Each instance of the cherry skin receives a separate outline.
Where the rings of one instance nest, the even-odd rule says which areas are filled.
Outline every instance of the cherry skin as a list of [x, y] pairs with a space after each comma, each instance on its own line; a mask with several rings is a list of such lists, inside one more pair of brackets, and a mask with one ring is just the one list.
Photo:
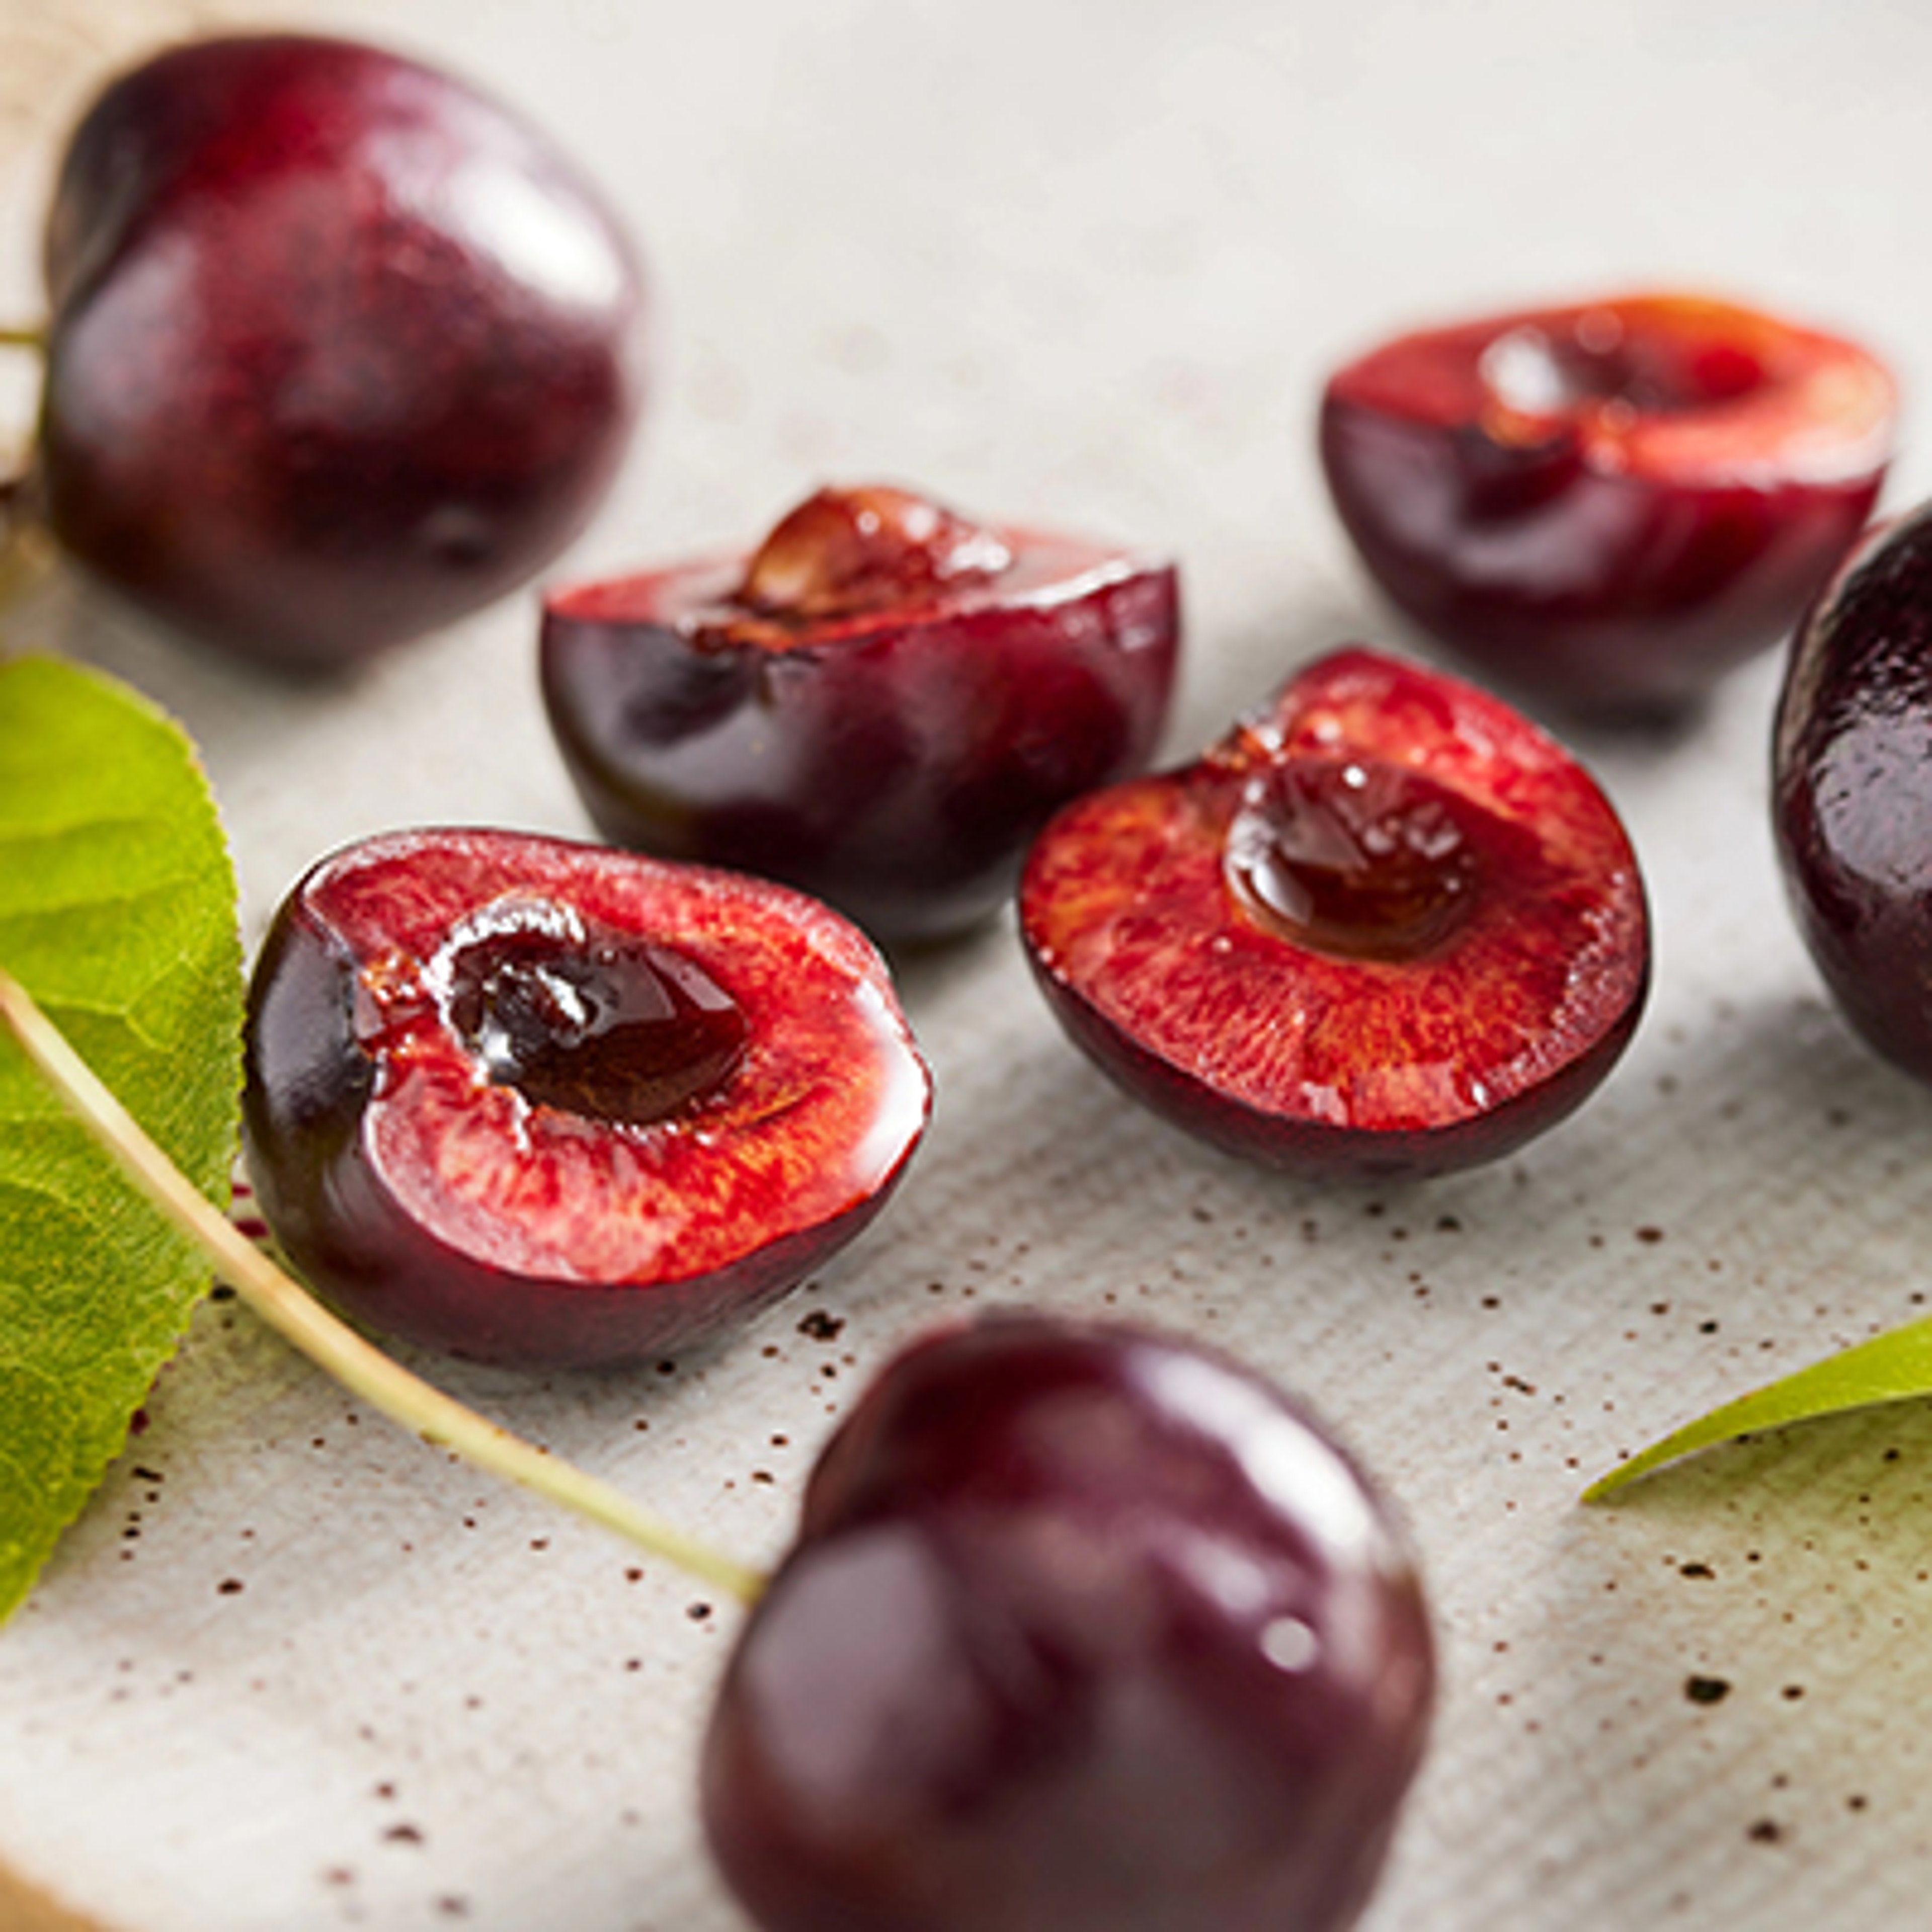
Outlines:
[[1060, 803], [1144, 766], [1165, 723], [1175, 672], [1179, 619], [1174, 570], [1078, 539], [975, 523], [909, 491], [879, 486], [820, 490], [788, 512], [753, 552], [560, 591], [546, 602], [542, 646], [542, 689], [558, 744], [593, 821], [607, 838], [663, 856], [730, 866], [782, 879], [837, 904], [886, 941], [941, 939], [974, 924], [1007, 900], [1025, 844]]
[[1634, 1032], [1648, 984], [1648, 919], [1635, 853], [1603, 793], [1564, 750], [1501, 702], [1456, 680], [1357, 648], [1313, 663], [1192, 765], [1107, 789], [1064, 808], [1035, 842], [1020, 887], [1021, 932], [1037, 980], [1071, 1040], [1129, 1093], [1176, 1124], [1228, 1151], [1298, 1174], [1340, 1179], [1427, 1175], [1498, 1158], [1563, 1118], [1604, 1078]]
[[1256, 1375], [1180, 1340], [1122, 1326], [1010, 1314], [922, 1340], [886, 1367], [836, 1433], [810, 1479], [798, 1538], [741, 1635], [716, 1702], [702, 1765], [704, 1822], [724, 1875], [763, 1932], [1338, 1932], [1355, 1922], [1373, 1888], [1425, 1740], [1433, 1690], [1432, 1646], [1421, 1588], [1405, 1536], [1368, 1478], [1306, 1412]]
[[1794, 642], [1778, 706], [1774, 742], [1773, 824], [1784, 880], [1800, 931], [1832, 995], [1857, 1032], [1882, 1056], [1922, 1081], [1932, 1081], [1932, 782], [1927, 775], [1932, 746], [1932, 506], [1872, 530], [1808, 615]]
[[1677, 295], [1642, 296], [1496, 316], [1402, 336], [1349, 363], [1327, 384], [1320, 418], [1322, 458], [1337, 511], [1373, 578], [1402, 609], [1462, 657], [1533, 698], [1576, 712], [1660, 715], [1684, 708], [1735, 664], [1781, 640], [1864, 526], [1882, 482], [1896, 415], [1895, 386], [1882, 365], [1857, 345], [1730, 304]]
[[51, 316], [37, 480], [50, 525], [66, 550], [121, 592], [172, 624], [236, 652], [306, 671], [328, 670], [448, 622], [525, 580], [558, 553], [589, 518], [622, 457], [640, 398], [643, 286], [632, 250], [597, 192], [536, 130], [449, 75], [374, 48], [338, 40], [281, 34], [199, 40], [165, 51], [112, 82], [80, 122], [62, 164], [44, 246]]
[[517, 1366], [586, 1366], [636, 1360], [722, 1330], [785, 1292], [866, 1226], [896, 1186], [925, 1127], [931, 1088], [876, 951], [840, 916], [785, 888], [559, 841], [479, 830], [394, 832], [346, 848], [314, 868], [284, 902], [257, 961], [249, 999], [244, 1120], [248, 1164], [265, 1215], [296, 1266], [329, 1300], [382, 1333], [460, 1356]]

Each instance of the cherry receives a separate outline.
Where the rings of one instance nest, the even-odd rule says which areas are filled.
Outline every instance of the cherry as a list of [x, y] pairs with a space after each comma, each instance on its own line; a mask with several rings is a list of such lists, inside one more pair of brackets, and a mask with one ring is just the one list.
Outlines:
[[1346, 1932], [1368, 1900], [1426, 1741], [1435, 1678], [1432, 1631], [1407, 1539], [1370, 1479], [1304, 1408], [1248, 1370], [1183, 1340], [1136, 1328], [1011, 1312], [928, 1335], [887, 1364], [832, 1438], [814, 1468], [794, 1547], [769, 1581], [694, 1541], [596, 1479], [510, 1435], [424, 1383], [331, 1317], [178, 1173], [8, 975], [0, 971], [0, 1020], [134, 1186], [206, 1255], [262, 1318], [359, 1398], [418, 1436], [611, 1529], [753, 1607], [720, 1687], [704, 1754], [704, 1819], [726, 1876], [766, 1932]]
[[1932, 961], [1932, 788], [1926, 761], [1932, 740], [1932, 505], [1871, 530], [1801, 625], [1787, 666], [1774, 729], [1773, 824], [1784, 880], [1802, 935], [1834, 999], [1858, 1034], [1881, 1055], [1922, 1080], [1932, 1081], [1932, 1004], [1928, 1001], [1928, 961]]
[[940, 938], [982, 920], [1010, 894], [1024, 846], [1058, 805], [1144, 765], [1165, 722], [1175, 671], [1178, 618], [1175, 571], [1084, 541], [974, 523], [910, 491], [874, 486], [819, 490], [784, 516], [749, 557], [725, 556], [557, 592], [547, 601], [542, 646], [542, 688], [559, 746], [594, 823], [608, 838], [664, 856], [736, 867], [782, 879], [824, 898], [888, 940]]
[[717, 1697], [704, 1753], [702, 1799], [710, 1840], [727, 1879], [764, 1932], [1336, 1932], [1355, 1922], [1375, 1882], [1424, 1743], [1432, 1694], [1432, 1649], [1421, 1591], [1404, 1538], [1366, 1477], [1307, 1413], [1252, 1372], [1180, 1340], [1125, 1327], [1011, 1314], [922, 1340], [883, 1370], [832, 1438], [811, 1477], [798, 1538], [741, 1636]]
[[1499, 1157], [1570, 1113], [1609, 1072], [1634, 1031], [1648, 983], [1648, 920], [1636, 856], [1611, 806], [1584, 770], [1558, 746], [1501, 702], [1456, 680], [1357, 648], [1314, 662], [1192, 765], [1095, 793], [1055, 816], [1030, 854], [1019, 892], [1022, 933], [1036, 976], [1071, 1039], [1130, 1094], [1226, 1150], [1294, 1172], [1342, 1178], [1430, 1174]]
[[168, 50], [112, 81], [80, 122], [62, 161], [45, 240], [51, 314], [37, 480], [50, 525], [68, 553], [148, 610], [223, 646], [295, 668], [329, 669], [450, 622], [524, 580], [556, 555], [586, 521], [616, 469], [639, 402], [642, 285], [630, 248], [597, 193], [538, 133], [451, 76], [382, 50], [342, 40], [277, 34], [205, 40]]
[[884, 1204], [924, 1130], [930, 1087], [877, 953], [843, 919], [784, 888], [562, 842], [493, 832], [395, 832], [346, 849], [314, 867], [284, 902], [258, 960], [250, 991], [244, 1116], [249, 1165], [266, 1216], [296, 1266], [332, 1300], [382, 1332], [472, 1358], [531, 1366], [629, 1360], [714, 1332], [780, 1294], [858, 1232]]
[[1372, 574], [1394, 602], [1445, 645], [1531, 696], [1578, 710], [1641, 714], [1682, 709], [1736, 664], [1782, 638], [1864, 525], [1884, 477], [1896, 411], [1895, 387], [1881, 364], [1856, 345], [1728, 303], [1676, 294], [1640, 296], [1492, 316], [1400, 336], [1351, 362], [1328, 382], [1321, 412], [1321, 453], [1337, 510]]

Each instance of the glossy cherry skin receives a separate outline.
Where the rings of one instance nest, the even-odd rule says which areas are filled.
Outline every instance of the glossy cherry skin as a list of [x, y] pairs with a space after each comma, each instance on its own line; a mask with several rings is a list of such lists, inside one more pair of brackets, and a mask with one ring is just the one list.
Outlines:
[[631, 248], [602, 199], [572, 164], [523, 121], [448, 75], [371, 46], [281, 34], [200, 40], [166, 50], [110, 84], [76, 128], [61, 168], [44, 247], [51, 317], [38, 470], [47, 520], [66, 550], [122, 593], [175, 625], [233, 651], [306, 671], [328, 670], [448, 622], [523, 582], [555, 556], [589, 518], [623, 455], [641, 395], [642, 280]]
[[931, 1087], [878, 955], [848, 922], [800, 895], [760, 882], [559, 841], [489, 831], [397, 832], [347, 848], [314, 867], [282, 904], [258, 959], [249, 994], [244, 1120], [247, 1163], [266, 1217], [298, 1270], [337, 1305], [382, 1333], [465, 1358], [526, 1367], [632, 1361], [717, 1333], [780, 1295], [862, 1230], [892, 1192], [925, 1128]]
[[821, 491], [794, 509], [756, 552], [559, 592], [546, 603], [542, 650], [542, 688], [556, 740], [593, 821], [608, 838], [662, 856], [731, 866], [777, 878], [826, 898], [886, 941], [940, 939], [979, 922], [1008, 899], [1026, 842], [1066, 800], [1144, 766], [1167, 718], [1179, 644], [1175, 571], [1082, 539], [971, 524], [906, 492], [877, 487]]
[[1304, 1410], [1252, 1372], [1178, 1339], [1124, 1327], [1010, 1314], [919, 1342], [886, 1368], [832, 1438], [811, 1478], [798, 1539], [742, 1635], [716, 1703], [702, 1767], [704, 1821], [724, 1874], [763, 1932], [1337, 1932], [1354, 1922], [1372, 1889], [1425, 1741], [1432, 1696], [1433, 1649], [1422, 1591], [1405, 1536], [1366, 1477]]
[[1402, 610], [1466, 660], [1532, 698], [1574, 711], [1642, 715], [1682, 710], [1736, 664], [1781, 640], [1864, 526], [1883, 480], [1896, 414], [1895, 388], [1883, 367], [1857, 345], [1730, 304], [1684, 296], [1647, 296], [1496, 316], [1403, 336], [1348, 364], [1327, 384], [1319, 423], [1322, 458], [1337, 511], [1374, 578]]
[[1795, 640], [1779, 704], [1774, 741], [1773, 825], [1784, 884], [1802, 936], [1838, 1004], [1858, 1033], [1882, 1056], [1921, 1080], [1932, 1082], [1932, 506], [1872, 530], [1807, 616]]
[[1648, 988], [1650, 950], [1646, 903], [1635, 854], [1609, 801], [1569, 754], [1504, 704], [1457, 680], [1358, 648], [1311, 664], [1193, 765], [1112, 788], [1066, 807], [1035, 843], [1020, 888], [1021, 931], [1036, 977], [1070, 1038], [1125, 1090], [1168, 1120], [1228, 1151], [1300, 1174], [1339, 1179], [1424, 1176], [1499, 1158], [1568, 1115], [1604, 1078], [1634, 1034]]

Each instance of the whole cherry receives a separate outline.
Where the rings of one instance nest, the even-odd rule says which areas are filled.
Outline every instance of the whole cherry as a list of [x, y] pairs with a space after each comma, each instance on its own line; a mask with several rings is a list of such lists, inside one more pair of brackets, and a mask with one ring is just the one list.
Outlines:
[[1932, 740], [1932, 505], [1871, 530], [1807, 616], [1794, 642], [1778, 709], [1773, 750], [1773, 826], [1784, 883], [1802, 935], [1838, 1004], [1858, 1032], [1878, 1053], [1921, 1080], [1932, 1081], [1932, 784], [1926, 758]]
[[1008, 1314], [928, 1337], [886, 1366], [832, 1438], [813, 1472], [796, 1541], [739, 1640], [715, 1706], [703, 1764], [704, 1819], [721, 1869], [764, 1932], [1336, 1932], [1354, 1922], [1374, 1885], [1426, 1737], [1434, 1674], [1430, 1625], [1407, 1540], [1366, 1477], [1306, 1412], [1253, 1373], [1176, 1336], [1059, 1318]]
[[1896, 412], [1895, 386], [1879, 362], [1855, 344], [1730, 303], [1685, 295], [1647, 295], [1500, 314], [1402, 335], [1346, 364], [1326, 385], [1319, 420], [1322, 458], [1339, 514], [1375, 579], [1402, 610], [1460, 656], [1533, 698], [1578, 712], [1653, 715], [1682, 710], [1736, 664], [1781, 640], [1865, 524], [1886, 470]]
[[836, 904], [883, 940], [945, 938], [984, 918], [1009, 897], [1025, 844], [1060, 804], [1144, 766], [1165, 724], [1179, 648], [1174, 569], [1082, 539], [974, 522], [904, 489], [872, 486], [820, 490], [791, 510], [753, 551], [559, 591], [546, 602], [542, 646], [542, 688], [556, 738], [593, 821], [608, 838], [662, 856], [742, 868], [784, 880]]
[[641, 394], [642, 280], [630, 246], [599, 195], [556, 148], [524, 121], [448, 74], [372, 46], [281, 33], [203, 40], [168, 49], [112, 81], [80, 121], [62, 163], [44, 243], [50, 315], [37, 478], [46, 520], [65, 550], [144, 608], [220, 646], [295, 669], [329, 670], [444, 624], [502, 594], [550, 561], [588, 519], [623, 454]]
[[244, 1121], [248, 1162], [265, 1216], [298, 1270], [333, 1301], [381, 1332], [470, 1358], [530, 1366], [626, 1362], [720, 1331], [784, 1292], [865, 1227], [894, 1188], [925, 1128], [931, 1087], [877, 952], [838, 914], [784, 887], [564, 842], [499, 832], [394, 832], [345, 849], [313, 868], [284, 901], [257, 960], [249, 997]]
[[1299, 1174], [1336, 1178], [1425, 1175], [1498, 1158], [1567, 1115], [1606, 1075], [1634, 1033], [1648, 986], [1649, 924], [1637, 860], [1615, 812], [1594, 782], [1564, 749], [1502, 702], [1457, 680], [1358, 647], [1312, 663], [1193, 764], [1100, 791], [1064, 809], [1034, 844], [1020, 887], [1021, 932], [1038, 982], [1070, 1038], [1120, 1085], [1166, 1118], [1227, 1150]]

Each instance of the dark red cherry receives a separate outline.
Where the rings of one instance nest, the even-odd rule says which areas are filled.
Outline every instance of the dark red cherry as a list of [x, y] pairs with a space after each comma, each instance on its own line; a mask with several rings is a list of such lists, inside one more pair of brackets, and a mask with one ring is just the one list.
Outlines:
[[1082, 540], [972, 522], [911, 492], [877, 486], [820, 490], [789, 512], [750, 556], [716, 559], [559, 592], [547, 602], [542, 651], [543, 690], [557, 741], [594, 822], [608, 838], [662, 856], [732, 866], [783, 879], [828, 899], [889, 940], [942, 938], [985, 917], [1010, 894], [1024, 846], [1059, 804], [1143, 766], [1163, 728], [1174, 676], [1179, 621], [1174, 570]]
[[1932, 506], [1871, 531], [1807, 616], [1796, 638], [1778, 708], [1774, 746], [1774, 828], [1785, 884], [1801, 932], [1832, 994], [1858, 1034], [1881, 1054], [1922, 1080], [1932, 1081]]
[[1311, 664], [1194, 764], [1091, 794], [1059, 813], [1034, 844], [1020, 887], [1021, 932], [1038, 981], [1072, 1040], [1130, 1093], [1177, 1124], [1228, 1150], [1295, 1172], [1338, 1178], [1429, 1174], [1499, 1157], [1563, 1118], [1602, 1081], [1634, 1034], [1648, 984], [1648, 921], [1636, 858], [1610, 804], [1569, 754], [1502, 703], [1454, 680], [1354, 648]]
[[282, 905], [259, 958], [250, 991], [244, 1113], [248, 1166], [266, 1215], [296, 1267], [339, 1306], [382, 1332], [465, 1357], [519, 1365], [590, 1364], [636, 1359], [721, 1330], [781, 1294], [860, 1232], [894, 1187], [925, 1127], [930, 1086], [877, 952], [845, 920], [800, 895], [767, 884], [569, 843], [496, 832], [396, 832], [345, 849], [311, 870]]
[[1322, 457], [1338, 512], [1372, 575], [1397, 605], [1467, 660], [1531, 695], [1574, 710], [1665, 712], [1697, 698], [1730, 668], [1781, 640], [1864, 525], [1884, 477], [1897, 411], [1894, 386], [1883, 367], [1857, 345], [1726, 302], [1672, 294], [1639, 296], [1495, 316], [1401, 336], [1346, 365], [1328, 384], [1320, 414]]
[[62, 162], [45, 242], [51, 318], [38, 477], [49, 522], [66, 549], [124, 594], [170, 622], [234, 650], [294, 668], [326, 670], [452, 621], [525, 580], [562, 550], [598, 503], [625, 449], [640, 398], [642, 284], [630, 248], [596, 190], [541, 134], [450, 75], [375, 48], [336, 40], [279, 34], [200, 40], [164, 51], [113, 81], [81, 119]]
[[725, 1877], [763, 1932], [1340, 1932], [1356, 1921], [1376, 1882], [1424, 1742], [1432, 1696], [1432, 1642], [1406, 1539], [1369, 1479], [1306, 1411], [1255, 1374], [1180, 1339], [1123, 1327], [1010, 1314], [918, 1342], [884, 1370], [834, 1436], [811, 1478], [798, 1539], [742, 1635], [715, 1706], [702, 1768], [705, 1825]]

